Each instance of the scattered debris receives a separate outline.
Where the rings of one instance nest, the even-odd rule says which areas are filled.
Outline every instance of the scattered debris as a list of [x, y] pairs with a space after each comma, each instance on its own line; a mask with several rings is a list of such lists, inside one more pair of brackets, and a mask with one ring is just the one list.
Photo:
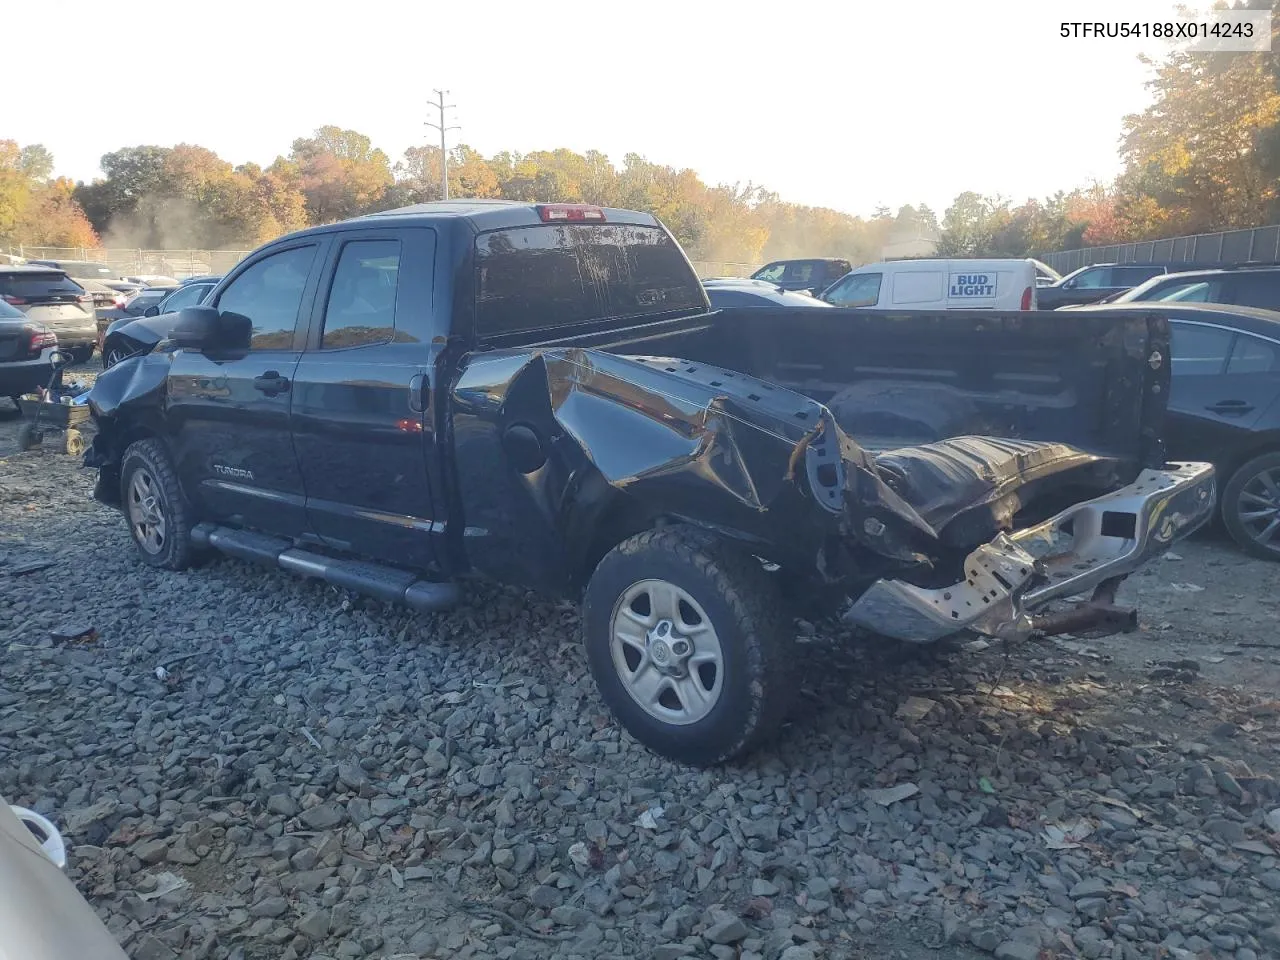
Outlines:
[[135, 892], [139, 899], [145, 902], [160, 898], [169, 893], [188, 886], [188, 881], [168, 871], [153, 875], [156, 882], [156, 889], [146, 892]]
[[51, 637], [56, 641], [82, 643], [91, 643], [98, 639], [97, 629], [93, 625], [80, 622], [73, 622], [57, 627], [50, 631]]
[[575, 865], [586, 868], [590, 863], [590, 854], [586, 844], [580, 841], [570, 846], [568, 850], [568, 856]]
[[1183, 560], [1183, 556], [1177, 553], [1171, 551], [1167, 551], [1162, 556], [1163, 561], [1179, 561]]
[[665, 812], [664, 806], [656, 805], [643, 811], [638, 818], [634, 821], [632, 825], [646, 829], [656, 831], [662, 828], [659, 822], [664, 816]]
[[1056, 823], [1047, 825], [1041, 834], [1046, 847], [1053, 850], [1062, 850], [1079, 848], [1085, 840], [1094, 833], [1094, 827], [1090, 822], [1082, 819], [1071, 823]]
[[1095, 795], [1094, 799], [1100, 803], [1123, 810], [1139, 820], [1145, 819], [1143, 813], [1129, 804], [1111, 797], [1100, 795]]
[[323, 749], [319, 742], [307, 727], [303, 727], [299, 730], [305, 738], [317, 749]]
[[919, 793], [919, 786], [914, 783], [903, 783], [892, 787], [880, 789], [867, 789], [866, 794], [872, 801], [882, 806], [889, 806], [894, 803], [906, 799]]
[[1196, 593], [1204, 591], [1204, 587], [1198, 584], [1192, 583], [1171, 582], [1168, 586], [1170, 590], [1180, 593]]
[[996, 792], [994, 787], [988, 777], [984, 776], [979, 779], [978, 784], [980, 790], [984, 793], [989, 794], [993, 794]]
[[14, 565], [16, 566], [0, 568], [0, 574], [8, 576], [20, 576], [46, 569], [55, 565], [55, 560], [33, 560]]
[[1274, 833], [1280, 834], [1280, 808], [1275, 808], [1266, 813], [1263, 818], [1264, 822], [1268, 828]]
[[909, 720], [913, 722], [917, 722], [924, 718], [936, 704], [935, 700], [916, 696], [910, 696], [900, 705], [895, 714], [896, 717]]

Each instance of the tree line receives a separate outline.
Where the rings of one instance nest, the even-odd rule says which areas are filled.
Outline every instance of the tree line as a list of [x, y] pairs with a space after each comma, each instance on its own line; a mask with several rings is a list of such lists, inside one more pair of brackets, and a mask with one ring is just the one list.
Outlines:
[[[707, 185], [693, 170], [655, 163], [632, 152], [617, 167], [600, 151], [504, 151], [488, 157], [463, 144], [448, 151], [451, 193], [458, 197], [589, 203], [650, 211], [663, 220], [694, 259], [751, 265], [786, 256], [841, 256], [860, 263], [876, 260], [891, 237], [938, 237], [940, 254], [955, 256], [1027, 256], [1065, 249], [1261, 225], [1280, 221], [1280, 42], [1268, 54], [1174, 54], [1152, 66], [1152, 103], [1144, 112], [1126, 117], [1120, 147], [1124, 170], [1111, 184], [1094, 184], [1015, 205], [1007, 198], [963, 192], [940, 219], [924, 204], [878, 209], [868, 217], [790, 203], [756, 184]], [[246, 249], [300, 227], [440, 198], [441, 151], [433, 146], [412, 147], [396, 162], [360, 132], [324, 125], [265, 167], [250, 163], [235, 166], [198, 145], [124, 147], [101, 157], [102, 178], [84, 184], [53, 176], [54, 159], [43, 146], [0, 139], [0, 244], [218, 249]], [[1070, 149], [1070, 130], [1061, 130], [1057, 148]]]

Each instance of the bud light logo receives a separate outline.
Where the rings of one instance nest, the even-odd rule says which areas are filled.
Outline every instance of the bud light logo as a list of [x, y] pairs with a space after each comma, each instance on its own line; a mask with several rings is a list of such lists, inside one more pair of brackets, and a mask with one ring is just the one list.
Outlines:
[[948, 297], [952, 299], [973, 298], [996, 298], [996, 275], [987, 273], [960, 273], [949, 275], [949, 290]]

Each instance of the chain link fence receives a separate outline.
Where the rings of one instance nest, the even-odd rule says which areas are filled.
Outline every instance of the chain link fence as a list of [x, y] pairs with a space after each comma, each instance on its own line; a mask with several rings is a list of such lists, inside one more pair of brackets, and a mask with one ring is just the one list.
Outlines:
[[30, 260], [82, 261], [106, 263], [117, 276], [161, 276], [179, 279], [194, 276], [225, 273], [251, 251], [247, 250], [154, 250], [123, 248], [43, 247], [18, 245], [4, 248], [9, 257]]
[[1262, 227], [1064, 251], [1049, 254], [1044, 258], [1048, 264], [1063, 274], [1094, 263], [1138, 263], [1165, 262], [1211, 266], [1217, 264], [1255, 262], [1280, 262], [1280, 224]]
[[762, 264], [726, 261], [714, 261], [692, 260], [691, 262], [700, 279], [707, 279], [717, 277], [747, 277]]

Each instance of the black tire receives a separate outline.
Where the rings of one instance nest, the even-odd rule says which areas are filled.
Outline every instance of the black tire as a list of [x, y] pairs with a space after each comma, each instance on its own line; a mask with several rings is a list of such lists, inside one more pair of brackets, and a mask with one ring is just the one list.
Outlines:
[[88, 361], [93, 355], [95, 347], [81, 347], [68, 350], [72, 358], [72, 364], [77, 365], [82, 364]]
[[121, 347], [110, 345], [104, 345], [104, 349], [100, 359], [104, 370], [109, 368], [117, 364], [130, 355]]
[[[1280, 524], [1271, 532], [1266, 540], [1260, 539], [1260, 535], [1268, 530], [1272, 519], [1280, 520], [1280, 512], [1261, 518], [1246, 518], [1248, 514], [1266, 513], [1270, 509], [1280, 508], [1280, 495], [1272, 494], [1270, 487], [1280, 491], [1280, 450], [1255, 457], [1238, 468], [1223, 487], [1220, 500], [1220, 508], [1224, 526], [1233, 539], [1247, 552], [1256, 557], [1276, 561], [1280, 560]], [[1272, 500], [1272, 507], [1264, 505], [1263, 500]]]
[[[181, 570], [191, 565], [193, 558], [191, 537], [192, 511], [182, 492], [170, 455], [162, 442], [152, 437], [130, 444], [121, 460], [121, 504], [140, 558], [148, 565], [171, 570]], [[138, 522], [144, 516], [161, 518], [162, 523]], [[150, 491], [145, 499], [136, 495], [143, 491]], [[135, 478], [140, 486], [134, 489]]]
[[[614, 548], [599, 564], [588, 584], [583, 609], [584, 642], [590, 669], [603, 699], [626, 730], [653, 752], [680, 762], [698, 766], [718, 765], [748, 753], [775, 732], [785, 718], [796, 685], [792, 684], [790, 623], [777, 584], [754, 557], [693, 528], [671, 527], [637, 534]], [[629, 690], [614, 655], [614, 619], [628, 594], [645, 582], [672, 584], [695, 601], [709, 619], [724, 669], [714, 704], [700, 719], [683, 723], [666, 722], [650, 713]], [[658, 662], [645, 652], [645, 663]]]
[[20, 450], [27, 451], [39, 448], [42, 444], [43, 440], [43, 431], [38, 430], [33, 423], [28, 422], [23, 424], [19, 429], [18, 434], [18, 442]]

